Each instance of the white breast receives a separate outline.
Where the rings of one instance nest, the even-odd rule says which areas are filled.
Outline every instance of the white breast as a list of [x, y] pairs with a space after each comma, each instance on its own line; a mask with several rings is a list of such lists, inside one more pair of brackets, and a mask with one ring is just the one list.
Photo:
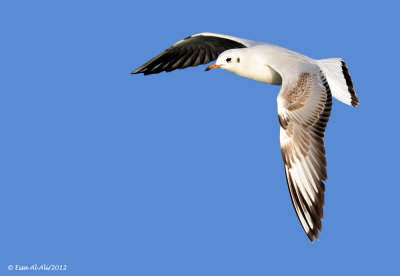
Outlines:
[[[282, 85], [282, 79], [278, 72], [276, 72], [273, 68], [269, 66], [268, 58], [263, 44], [263, 49], [259, 46], [263, 53], [262, 55], [257, 54], [258, 51], [247, 51], [251, 48], [235, 49], [235, 51], [240, 52], [241, 60], [240, 64], [234, 67], [224, 69], [231, 72], [243, 77], [251, 79], [256, 81], [273, 85]], [[250, 49], [253, 49], [257, 47], [254, 47]]]

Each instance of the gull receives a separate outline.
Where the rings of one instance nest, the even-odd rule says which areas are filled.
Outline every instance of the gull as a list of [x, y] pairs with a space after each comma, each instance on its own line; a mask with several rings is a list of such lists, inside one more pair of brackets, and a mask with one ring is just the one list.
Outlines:
[[319, 240], [319, 234], [322, 230], [323, 208], [325, 204], [325, 182], [327, 178], [327, 170], [326, 153], [323, 139], [332, 108], [332, 96], [343, 103], [355, 107], [359, 104], [346, 63], [340, 58], [333, 58], [316, 60], [282, 47], [262, 42], [258, 42], [226, 35], [211, 33], [200, 33], [188, 37], [176, 43], [157, 56], [135, 70], [131, 74], [142, 74], [146, 75], [201, 65], [216, 60], [216, 63], [207, 67], [206, 71], [217, 68], [223, 69], [249, 79], [268, 84], [281, 86], [277, 99], [278, 118], [280, 125], [280, 143], [288, 187], [292, 202], [298, 218], [310, 241], [314, 243], [314, 237]]

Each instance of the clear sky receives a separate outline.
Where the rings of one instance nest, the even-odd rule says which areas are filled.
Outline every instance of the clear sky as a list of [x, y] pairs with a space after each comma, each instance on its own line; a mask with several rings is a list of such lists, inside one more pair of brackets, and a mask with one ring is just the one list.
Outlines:
[[[400, 221], [399, 208], [400, 181], [396, 174], [399, 169], [399, 84], [399, 7], [391, 2], [325, 1], [159, 1], [2, 1], [0, 6], [1, 42], [0, 80], [0, 124], [1, 128], [0, 177], [1, 240], [0, 275], [8, 274], [8, 265], [59, 264], [68, 266], [68, 275], [212, 276], [230, 275], [394, 275], [399, 272]], [[280, 150], [276, 98], [280, 87], [255, 82], [221, 70], [204, 72], [205, 66], [148, 76], [128, 74], [133, 70], [181, 39], [198, 32], [214, 32], [277, 44], [314, 58], [342, 57], [347, 63], [360, 101], [359, 107], [353, 108], [334, 100], [332, 117], [327, 129], [326, 143], [329, 179], [326, 183], [326, 205], [320, 242], [310, 243], [297, 218], [288, 192]]]

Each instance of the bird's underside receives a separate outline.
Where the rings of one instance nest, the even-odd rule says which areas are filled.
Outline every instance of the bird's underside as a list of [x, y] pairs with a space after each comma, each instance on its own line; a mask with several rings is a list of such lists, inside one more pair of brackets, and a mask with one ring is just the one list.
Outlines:
[[[359, 102], [354, 90], [353, 83], [346, 65], [341, 59], [312, 60], [299, 54], [286, 49], [271, 45], [277, 53], [282, 49], [282, 56], [287, 56], [288, 60], [282, 64], [276, 63], [266, 64], [277, 71], [282, 76], [282, 86], [277, 99], [278, 105], [278, 116], [280, 124], [280, 142], [287, 182], [293, 205], [300, 222], [309, 239], [319, 238], [319, 231], [322, 231], [322, 226], [325, 186], [323, 181], [327, 180], [327, 166], [324, 142], [325, 131], [331, 114], [332, 106], [332, 96], [345, 103], [356, 107]], [[201, 33], [187, 38], [178, 42], [151, 60], [132, 72], [132, 74], [142, 73], [146, 75], [159, 73], [163, 71], [169, 72], [173, 70], [206, 64], [224, 55], [226, 50], [246, 48], [253, 49], [260, 43], [244, 39], [223, 35], [208, 33]], [[222, 63], [208, 67], [225, 69]], [[264, 55], [265, 53], [260, 50], [253, 50], [257, 54]], [[236, 57], [237, 61], [246, 60], [246, 55], [241, 58]], [[225, 61], [231, 63], [230, 56]], [[241, 50], [236, 50], [240, 54], [245, 52]], [[310, 64], [303, 64], [309, 61]]]

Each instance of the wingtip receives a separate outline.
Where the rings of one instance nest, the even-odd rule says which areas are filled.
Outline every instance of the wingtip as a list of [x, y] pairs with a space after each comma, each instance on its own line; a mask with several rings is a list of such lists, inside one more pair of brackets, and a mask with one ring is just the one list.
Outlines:
[[319, 232], [317, 228], [316, 231], [310, 233], [309, 238], [312, 243], [314, 243], [315, 239], [318, 241], [319, 241]]
[[318, 231], [319, 230], [314, 231], [316, 230], [311, 230], [311, 231], [306, 233], [311, 243], [314, 243], [316, 239], [318, 242], [319, 240], [319, 232], [322, 232], [322, 230]]
[[135, 74], [144, 73], [145, 70], [146, 72], [146, 68], [143, 66], [141, 66], [131, 72], [130, 74]]

